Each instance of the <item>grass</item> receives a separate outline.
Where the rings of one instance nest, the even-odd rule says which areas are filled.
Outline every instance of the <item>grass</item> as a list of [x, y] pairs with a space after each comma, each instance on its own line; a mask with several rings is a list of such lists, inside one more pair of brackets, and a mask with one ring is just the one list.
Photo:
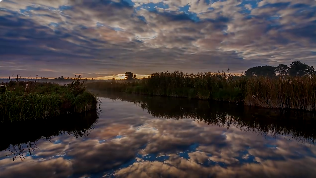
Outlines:
[[267, 108], [279, 108], [300, 109], [310, 111], [315, 111], [316, 107], [316, 76], [310, 77], [304, 76], [306, 77], [288, 77], [284, 79], [279, 78], [273, 79], [266, 78], [262, 77], [258, 78], [250, 78], [247, 84], [247, 90], [245, 101], [246, 105], [266, 107]]
[[91, 89], [97, 89], [109, 91], [115, 91], [138, 94], [161, 96], [179, 97], [232, 102], [237, 103], [242, 103], [246, 105], [270, 108], [295, 109], [300, 109], [310, 111], [316, 111], [316, 77], [280, 77], [271, 78], [263, 77], [255, 77], [237, 76], [224, 73], [209, 73], [187, 74], [176, 71], [172, 73], [166, 72], [156, 73], [152, 74], [150, 78], [131, 82], [98, 82], [88, 83], [87, 87]]
[[34, 120], [51, 118], [62, 115], [76, 113], [82, 113], [90, 110], [96, 108], [97, 101], [95, 96], [87, 91], [80, 80], [80, 78], [78, 78], [71, 83], [67, 85], [61, 86], [57, 84], [49, 83], [21, 82], [10, 82], [6, 84], [7, 86], [6, 92], [0, 94], [0, 122], [10, 122]]

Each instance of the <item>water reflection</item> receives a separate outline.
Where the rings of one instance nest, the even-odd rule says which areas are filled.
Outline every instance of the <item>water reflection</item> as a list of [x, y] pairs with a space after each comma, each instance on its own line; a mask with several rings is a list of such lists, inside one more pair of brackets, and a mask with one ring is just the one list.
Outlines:
[[60, 135], [65, 134], [71, 135], [77, 138], [82, 137], [89, 135], [89, 130], [91, 130], [93, 125], [96, 121], [98, 117], [97, 111], [96, 110], [90, 111], [83, 114], [76, 114], [63, 116], [50, 119], [46, 120], [34, 121], [27, 121], [25, 122], [4, 124], [0, 125], [0, 135], [1, 141], [0, 146], [0, 150], [6, 150], [10, 151], [13, 156], [13, 160], [18, 157], [24, 159], [24, 154], [32, 154], [36, 148], [36, 143], [39, 139], [43, 139], [50, 140], [52, 137]]
[[[227, 104], [181, 99], [144, 97], [129, 95], [114, 95], [106, 93], [99, 93], [98, 96], [103, 96], [101, 106], [102, 111], [99, 116], [98, 122], [94, 125], [94, 129], [89, 131], [89, 135], [76, 138], [66, 134], [62, 134], [51, 137], [49, 142], [42, 138], [36, 142], [38, 149], [34, 151], [32, 156], [26, 155], [24, 161], [12, 161], [11, 157], [5, 157], [6, 151], [0, 152], [0, 177], [313, 177], [316, 173], [316, 149], [313, 143], [315, 132], [310, 125], [314, 124], [311, 113], [281, 113], [277, 111], [246, 108]], [[299, 122], [294, 114], [299, 115], [303, 121]], [[291, 139], [292, 135], [297, 139]], [[305, 141], [298, 143], [300, 139]]]
[[132, 102], [139, 106], [155, 117], [174, 119], [191, 118], [209, 124], [228, 128], [232, 125], [244, 131], [256, 131], [264, 134], [281, 135], [290, 135], [295, 139], [299, 141], [305, 141], [314, 143], [316, 136], [316, 113], [292, 110], [267, 109], [263, 108], [257, 108], [220, 102], [196, 100], [191, 100], [179, 98], [157, 97], [150, 97], [146, 96], [104, 92], [94, 91], [98, 95], [114, 100], [118, 100]]

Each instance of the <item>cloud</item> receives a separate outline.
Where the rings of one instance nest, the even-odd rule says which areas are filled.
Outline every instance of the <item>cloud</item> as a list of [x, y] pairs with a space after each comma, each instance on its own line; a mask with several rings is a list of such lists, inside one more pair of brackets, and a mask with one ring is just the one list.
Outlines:
[[[54, 2], [34, 0], [16, 1], [12, 0], [1, 2], [0, 37], [1, 41], [0, 62], [11, 61], [17, 64], [22, 63], [25, 70], [21, 75], [32, 75], [36, 73], [46, 75], [57, 75], [53, 73], [48, 73], [39, 69], [50, 67], [58, 69], [59, 73], [65, 76], [71, 76], [75, 73], [89, 73], [89, 77], [102, 77], [96, 73], [123, 73], [128, 70], [141, 74], [148, 74], [158, 71], [182, 70], [186, 72], [199, 72], [225, 70], [229, 67], [234, 72], [245, 70], [249, 67], [268, 64], [275, 65], [282, 63], [288, 64], [295, 60], [300, 60], [310, 65], [315, 65], [314, 57], [316, 49], [315, 38], [316, 2], [311, 0], [298, 1], [288, 0], [238, 1], [232, 0], [211, 2], [207, 1], [180, 0], [170, 1], [153, 1], [149, 4], [147, 0], [115, 1], [91, 1], [59, 0]], [[2, 65], [8, 69], [1, 71], [0, 75], [5, 76], [16, 73], [15, 69]]]

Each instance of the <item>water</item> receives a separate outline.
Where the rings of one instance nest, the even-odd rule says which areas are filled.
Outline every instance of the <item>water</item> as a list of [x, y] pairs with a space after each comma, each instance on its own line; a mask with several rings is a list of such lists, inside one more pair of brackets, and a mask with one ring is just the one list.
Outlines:
[[280, 112], [276, 110], [258, 109], [213, 102], [171, 98], [151, 97], [103, 93], [98, 92], [101, 102], [99, 114], [92, 112], [82, 116], [76, 116], [38, 123], [31, 123], [12, 126], [2, 126], [0, 133], [1, 137], [0, 150], [0, 177], [314, 177], [316, 173], [316, 148], [314, 142], [316, 135], [316, 122], [313, 114], [304, 112]]

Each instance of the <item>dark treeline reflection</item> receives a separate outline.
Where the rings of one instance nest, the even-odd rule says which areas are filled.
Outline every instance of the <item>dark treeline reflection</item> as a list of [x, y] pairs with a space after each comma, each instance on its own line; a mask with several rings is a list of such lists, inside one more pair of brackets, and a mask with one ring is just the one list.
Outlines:
[[93, 91], [99, 96], [106, 97], [115, 100], [119, 100], [133, 102], [137, 105], [148, 111], [148, 113], [156, 117], [175, 119], [190, 118], [211, 124], [229, 128], [232, 124], [244, 131], [253, 131], [260, 132], [264, 134], [281, 135], [290, 135], [296, 140], [301, 141], [314, 142], [316, 138], [316, 132], [315, 123], [316, 125], [315, 113], [311, 112], [306, 112], [294, 110], [285, 110], [273, 109], [257, 108], [220, 102], [184, 99], [180, 98], [158, 97], [153, 97], [138, 95], [133, 95], [121, 93], [116, 93]]
[[78, 114], [66, 115], [46, 120], [30, 121], [21, 122], [12, 124], [4, 124], [0, 125], [0, 151], [5, 150], [10, 151], [13, 156], [13, 160], [17, 157], [23, 158], [23, 154], [27, 153], [31, 154], [36, 148], [36, 143], [39, 139], [43, 138], [49, 140], [53, 137], [63, 134], [67, 134], [72, 135], [77, 138], [89, 135], [89, 131], [93, 128], [93, 124], [96, 123], [98, 116], [97, 110], [93, 110], [82, 114]]

